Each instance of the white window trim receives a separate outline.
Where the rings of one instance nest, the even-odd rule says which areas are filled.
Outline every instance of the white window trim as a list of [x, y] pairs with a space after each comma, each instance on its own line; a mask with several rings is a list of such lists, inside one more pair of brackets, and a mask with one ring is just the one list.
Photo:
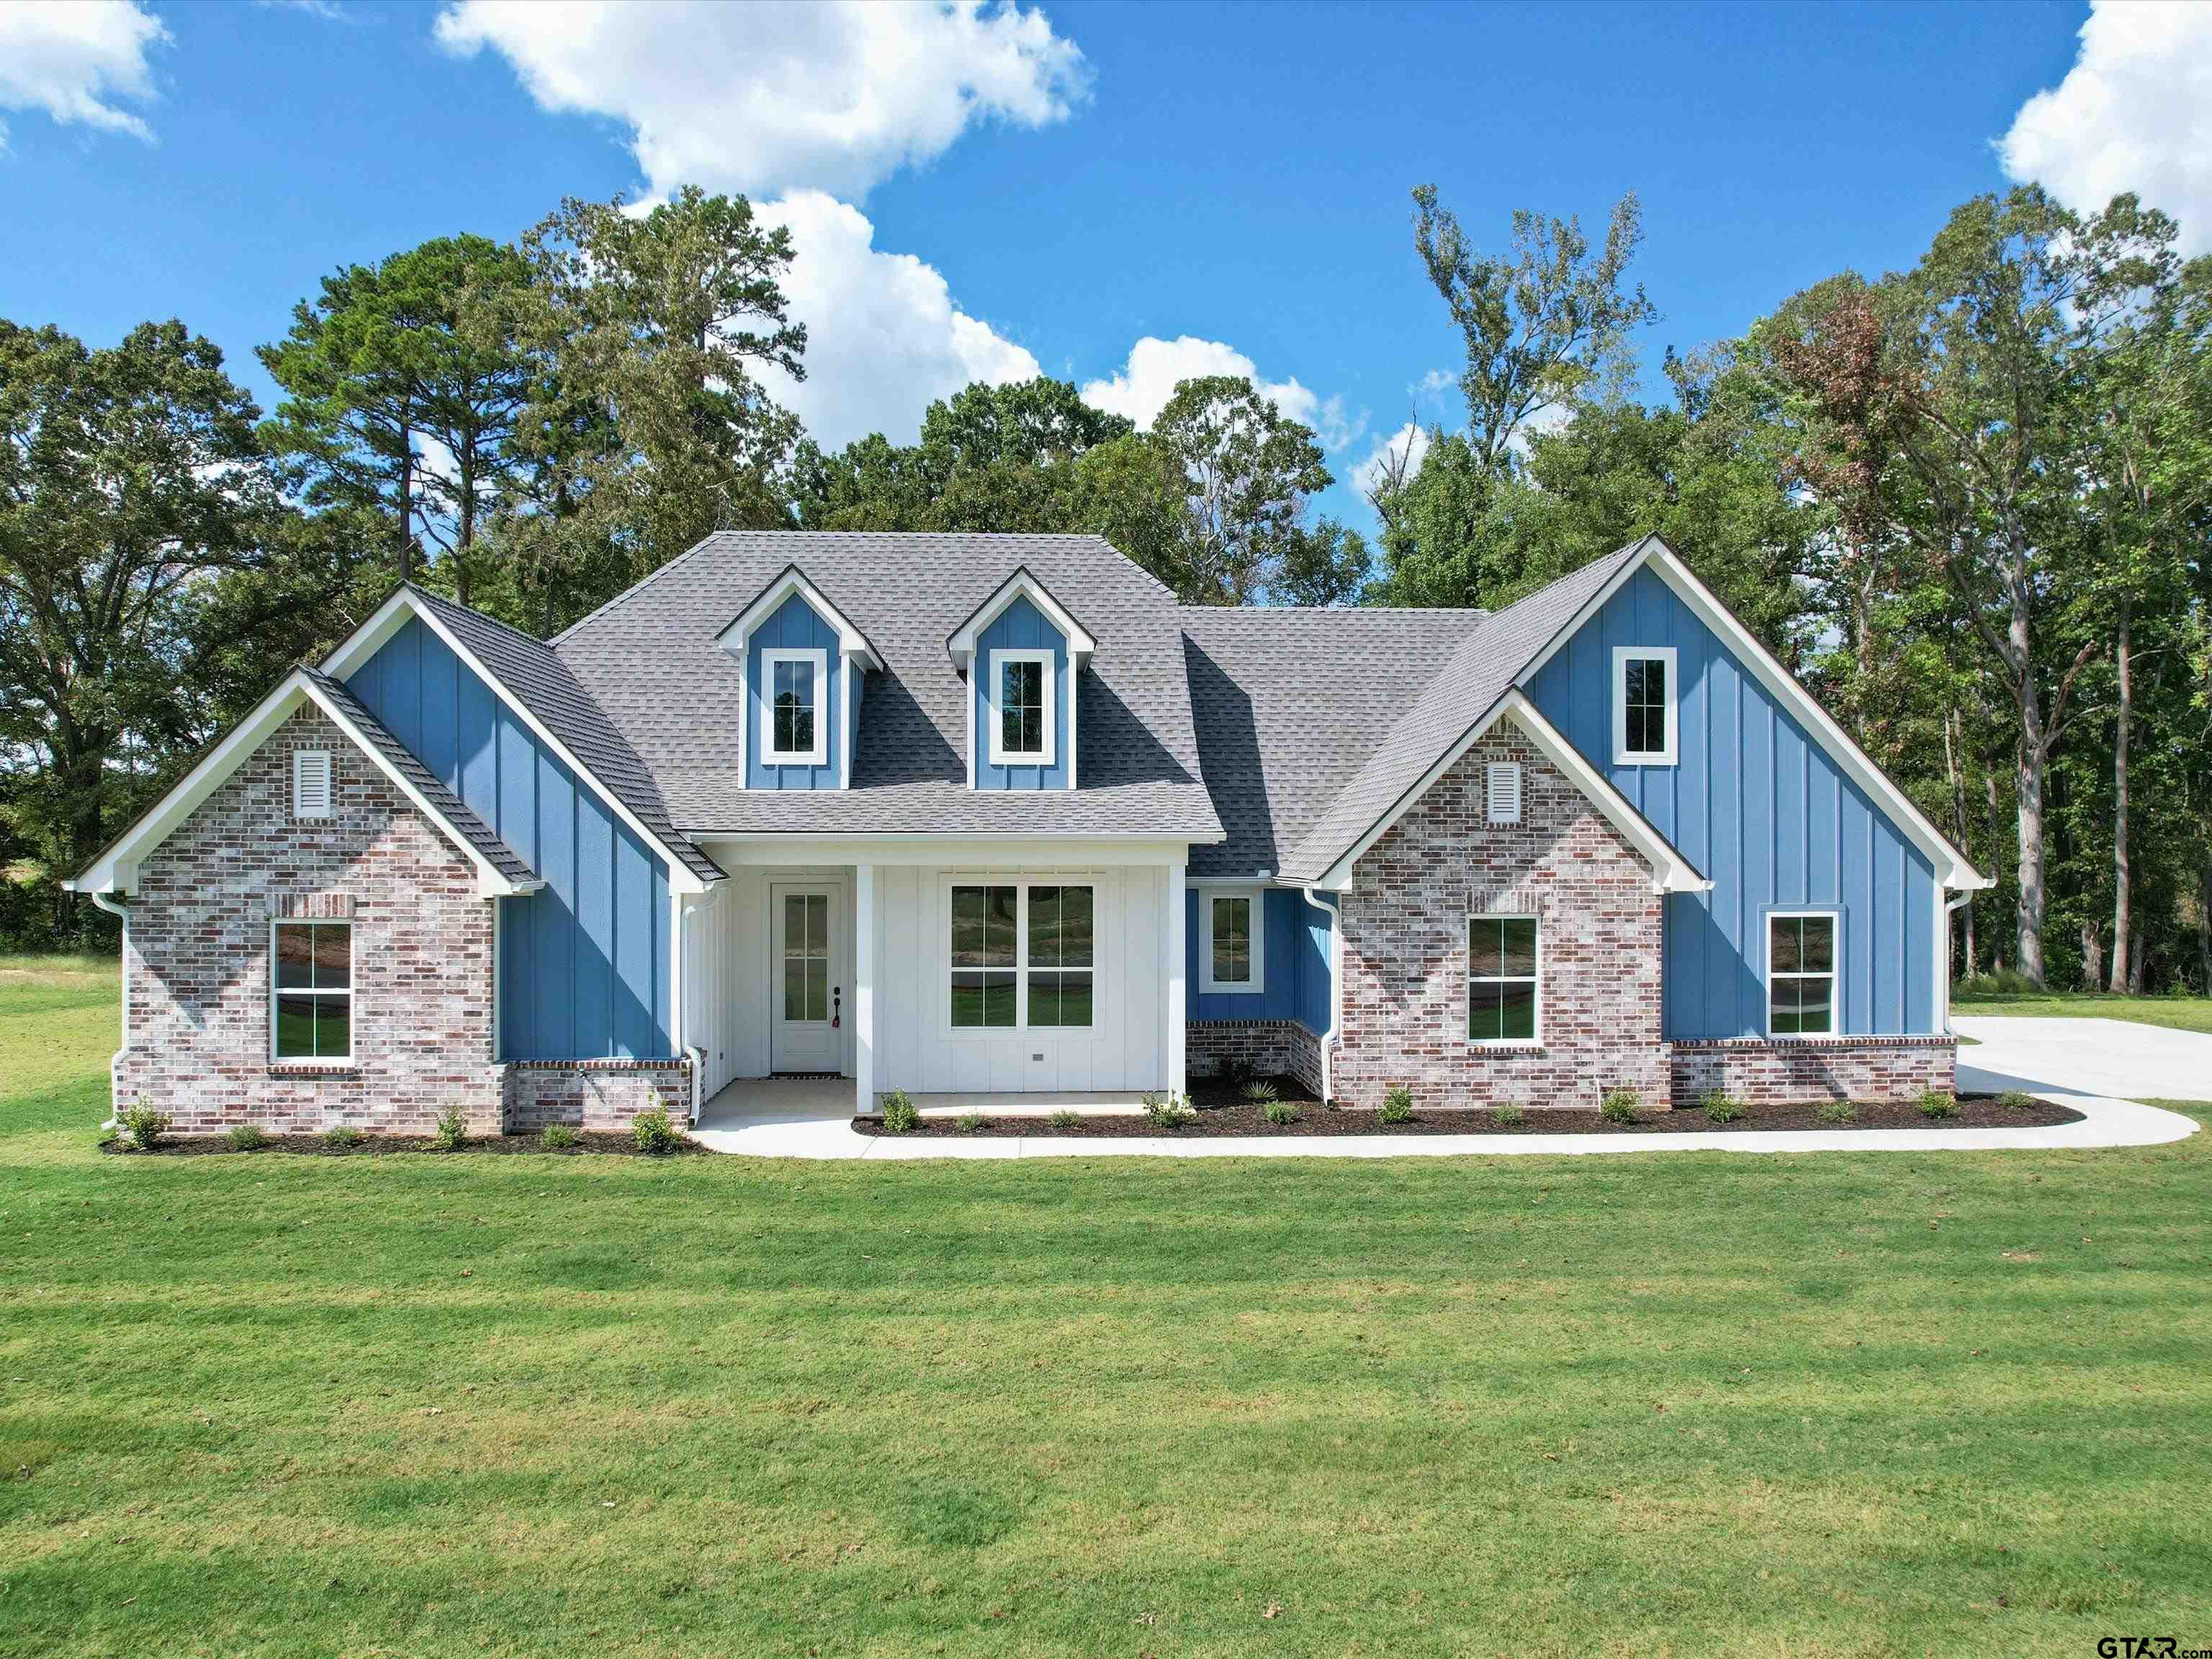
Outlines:
[[[298, 749], [293, 751], [291, 770], [293, 817], [301, 820], [328, 820], [335, 816], [335, 757], [329, 749]], [[307, 810], [302, 804], [303, 770], [310, 758], [320, 758], [323, 770], [323, 803], [320, 810]]]
[[[1033, 766], [1048, 769], [1056, 765], [1058, 715], [1057, 678], [1054, 652], [1047, 648], [996, 648], [988, 652], [986, 698], [988, 720], [988, 743], [989, 763], [995, 766]], [[1042, 686], [1044, 710], [1044, 747], [1040, 753], [1010, 752], [1004, 749], [1000, 698], [1002, 686], [1001, 666], [1018, 663], [1037, 663], [1042, 665]]]
[[[350, 917], [270, 917], [267, 929], [268, 1025], [267, 1050], [270, 1065], [296, 1068], [350, 1069], [355, 1064], [356, 1029], [354, 977], [356, 925]], [[277, 1007], [279, 994], [277, 967], [277, 928], [285, 926], [343, 926], [347, 928], [349, 945], [348, 987], [343, 990], [315, 991], [310, 994], [319, 998], [345, 997], [348, 1006], [349, 1047], [344, 1056], [280, 1056], [277, 1052]]]
[[[1457, 1036], [1469, 1047], [1491, 1049], [1536, 1049], [1543, 1046], [1545, 1000], [1543, 990], [1544, 951], [1542, 916], [1530, 910], [1470, 912], [1462, 928], [1462, 949], [1468, 953], [1463, 996], [1457, 1012]], [[1468, 1034], [1471, 1017], [1472, 988], [1475, 983], [1516, 983], [1532, 978], [1534, 994], [1534, 1035], [1526, 1038], [1477, 1038]], [[1473, 971], [1471, 927], [1475, 921], [1530, 921], [1535, 927], [1535, 956], [1531, 975], [1476, 975]]]
[[[817, 767], [827, 763], [828, 712], [826, 708], [828, 678], [826, 648], [763, 648], [761, 654], [760, 738], [762, 763], [769, 767], [799, 766]], [[785, 662], [805, 662], [811, 670], [814, 744], [807, 750], [782, 750], [775, 746], [774, 692], [776, 666]]]
[[[1614, 764], [1626, 766], [1673, 766], [1678, 764], [1680, 684], [1675, 647], [1620, 647], [1613, 649], [1611, 690]], [[1632, 661], [1656, 659], [1664, 665], [1666, 684], [1664, 712], [1665, 747], [1662, 752], [1631, 751], [1627, 746], [1626, 679], [1627, 664]]]
[[[1219, 885], [1200, 888], [1200, 962], [1201, 993], [1218, 994], [1261, 994], [1266, 990], [1265, 915], [1265, 889], [1255, 885]], [[1214, 978], [1213, 934], [1213, 904], [1217, 899], [1239, 897], [1250, 900], [1249, 950], [1252, 972], [1248, 982], [1220, 982]]]
[[[957, 1040], [1037, 1036], [1092, 1041], [1107, 1025], [1103, 941], [1100, 935], [1100, 897], [1104, 884], [1099, 873], [1081, 872], [1026, 873], [973, 872], [945, 874], [941, 878], [937, 980], [940, 1026], [946, 1036]], [[951, 959], [952, 890], [969, 886], [1011, 886], [1017, 889], [1015, 977], [1017, 994], [1017, 1023], [1010, 1026], [955, 1026], [951, 1020], [949, 993], [954, 968]], [[1030, 888], [1085, 886], [1092, 891], [1093, 915], [1092, 962], [1088, 969], [1043, 966], [1036, 971], [1090, 972], [1092, 977], [1092, 1019], [1088, 1027], [1060, 1024], [1031, 1027], [1029, 1019], [1029, 915]]]
[[[1778, 909], [1766, 910], [1761, 923], [1764, 938], [1764, 957], [1762, 1027], [1771, 1040], [1787, 1041], [1838, 1036], [1843, 1017], [1840, 1000], [1844, 954], [1841, 912], [1835, 908]], [[1823, 1032], [1775, 1033], [1772, 1030], [1772, 988], [1776, 974], [1772, 963], [1772, 921], [1805, 918], [1826, 918], [1832, 924], [1832, 967], [1827, 973], [1787, 972], [1783, 976], [1801, 979], [1826, 979], [1830, 981], [1829, 1029]]]

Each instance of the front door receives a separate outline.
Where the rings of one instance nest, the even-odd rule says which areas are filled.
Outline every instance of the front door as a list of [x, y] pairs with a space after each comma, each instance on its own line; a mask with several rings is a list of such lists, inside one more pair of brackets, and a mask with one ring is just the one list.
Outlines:
[[771, 884], [773, 997], [770, 1070], [777, 1073], [838, 1073], [842, 1071], [844, 982], [842, 964], [842, 884], [828, 883]]

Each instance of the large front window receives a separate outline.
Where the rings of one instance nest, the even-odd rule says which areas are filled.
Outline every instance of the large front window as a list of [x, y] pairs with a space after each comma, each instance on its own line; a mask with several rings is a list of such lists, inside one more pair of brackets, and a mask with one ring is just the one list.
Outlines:
[[990, 653], [990, 757], [992, 763], [1051, 766], [1056, 759], [1053, 716], [1054, 668], [1052, 653], [1042, 650], [1001, 650]]
[[1469, 921], [1468, 1036], [1475, 1042], [1533, 1042], [1537, 1036], [1539, 991], [1538, 921], [1534, 916], [1478, 916]]
[[272, 1055], [276, 1060], [343, 1061], [352, 1056], [351, 924], [340, 921], [273, 922]]
[[1832, 1035], [1837, 1029], [1835, 945], [1837, 919], [1833, 912], [1772, 914], [1768, 918], [1769, 1034], [1773, 1036]]
[[826, 763], [826, 726], [823, 707], [823, 692], [827, 676], [826, 650], [767, 650], [763, 653], [763, 695], [762, 745], [763, 759], [769, 764], [821, 765]]
[[949, 1024], [956, 1030], [1091, 1027], [1096, 1005], [1095, 888], [1063, 882], [979, 881], [949, 884]]

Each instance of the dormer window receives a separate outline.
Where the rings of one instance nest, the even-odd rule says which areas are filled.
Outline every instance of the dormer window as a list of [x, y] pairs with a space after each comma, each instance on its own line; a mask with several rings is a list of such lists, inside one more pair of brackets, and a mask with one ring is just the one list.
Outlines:
[[1679, 690], [1674, 647], [1618, 647], [1613, 653], [1613, 708], [1615, 765], [1670, 766], [1677, 763]]
[[827, 652], [821, 649], [765, 649], [762, 653], [763, 690], [767, 694], [762, 707], [761, 751], [764, 761], [772, 765], [820, 766], [827, 762], [827, 732], [822, 710], [827, 675]]
[[1054, 661], [1052, 651], [1037, 649], [1003, 649], [989, 652], [990, 758], [992, 765], [1031, 765], [1048, 767], [1055, 763], [1054, 720]]

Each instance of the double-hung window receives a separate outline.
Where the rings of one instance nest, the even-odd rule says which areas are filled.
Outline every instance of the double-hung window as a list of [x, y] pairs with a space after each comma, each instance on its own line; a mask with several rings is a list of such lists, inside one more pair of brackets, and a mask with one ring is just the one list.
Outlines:
[[763, 695], [760, 746], [764, 764], [820, 766], [827, 761], [827, 717], [823, 697], [828, 677], [826, 649], [764, 649], [762, 653]]
[[1054, 664], [1052, 651], [1039, 649], [1001, 649], [989, 653], [989, 757], [992, 764], [1052, 766], [1057, 758], [1054, 725]]
[[1201, 927], [1200, 957], [1203, 970], [1200, 990], [1209, 993], [1256, 994], [1265, 991], [1264, 906], [1262, 890], [1255, 888], [1203, 889], [1200, 909]]
[[1832, 1035], [1837, 1030], [1836, 966], [1837, 915], [1832, 912], [1770, 913], [1768, 919], [1769, 1031], [1771, 1036]]
[[978, 879], [949, 884], [949, 1024], [954, 1031], [1092, 1027], [1096, 1016], [1095, 887], [1085, 882]]
[[353, 995], [351, 969], [352, 925], [345, 921], [275, 921], [271, 925], [272, 957], [271, 1055], [277, 1061], [343, 1062], [352, 1059]]
[[1617, 647], [1613, 653], [1613, 706], [1615, 763], [1624, 765], [1674, 765], [1677, 760], [1679, 691], [1674, 647]]
[[1539, 1008], [1539, 923], [1532, 915], [1486, 915], [1469, 918], [1468, 1036], [1476, 1043], [1528, 1042], [1537, 1040]]

